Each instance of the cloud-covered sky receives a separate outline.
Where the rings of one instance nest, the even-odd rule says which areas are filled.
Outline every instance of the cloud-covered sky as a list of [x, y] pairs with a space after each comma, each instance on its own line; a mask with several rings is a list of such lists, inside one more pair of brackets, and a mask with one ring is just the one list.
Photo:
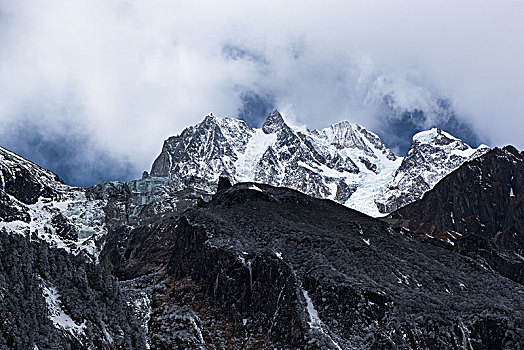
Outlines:
[[103, 180], [139, 177], [159, 153], [164, 139], [201, 120], [208, 113], [225, 116], [240, 116], [255, 126], [268, 110], [277, 107], [293, 122], [312, 128], [324, 127], [344, 119], [359, 123], [379, 133], [390, 146], [401, 151], [405, 146], [398, 136], [435, 125], [453, 129], [473, 143], [481, 141], [493, 146], [511, 144], [523, 149], [524, 113], [524, 2], [512, 0], [366, 1], [140, 1], [136, 0], [36, 1], [0, 0], [0, 144], [58, 172], [69, 183], [88, 185]]

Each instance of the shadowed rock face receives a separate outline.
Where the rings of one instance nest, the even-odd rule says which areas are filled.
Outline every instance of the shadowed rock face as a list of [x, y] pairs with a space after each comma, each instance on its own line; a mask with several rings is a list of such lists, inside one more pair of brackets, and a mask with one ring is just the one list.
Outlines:
[[42, 168], [7, 150], [0, 147], [0, 220], [6, 222], [20, 221], [27, 222], [32, 221], [26, 205], [36, 203], [41, 196], [50, 200], [60, 197], [59, 191], [62, 186], [62, 180], [55, 174]]
[[[244, 182], [218, 192], [210, 202], [177, 216], [166, 216], [130, 231], [130, 242], [115, 270], [116, 276], [129, 281], [149, 279], [152, 310], [149, 322], [151, 348], [159, 349], [169, 345], [175, 348], [304, 348], [457, 349], [519, 348], [524, 346], [524, 287], [487, 270], [476, 261], [447, 250], [414, 240], [384, 223], [330, 201], [315, 199], [292, 190]], [[101, 255], [113, 254], [108, 247]]]
[[478, 158], [464, 164], [441, 181], [419, 201], [400, 209], [389, 216], [391, 222], [397, 225], [406, 227], [416, 232], [451, 241], [457, 252], [484, 260], [488, 265], [508, 277], [520, 282], [524, 282], [524, 213], [524, 154], [509, 146], [502, 149], [497, 148]]
[[21, 202], [27, 204], [33, 204], [37, 202], [39, 197], [54, 198], [58, 197], [61, 186], [63, 182], [57, 175], [5, 149], [0, 147], [0, 175], [1, 189]]

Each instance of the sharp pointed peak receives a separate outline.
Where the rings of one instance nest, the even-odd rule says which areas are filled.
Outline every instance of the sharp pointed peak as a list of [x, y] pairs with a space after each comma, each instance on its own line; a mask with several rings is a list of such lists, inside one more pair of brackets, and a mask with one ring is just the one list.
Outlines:
[[280, 129], [285, 126], [287, 126], [281, 114], [276, 108], [274, 112], [269, 114], [267, 118], [262, 127], [262, 129], [264, 133], [269, 134], [279, 130]]
[[205, 122], [207, 120], [208, 121], [217, 119], [216, 118], [216, 117], [213, 113], [209, 113], [209, 115], [208, 113], [204, 119]]

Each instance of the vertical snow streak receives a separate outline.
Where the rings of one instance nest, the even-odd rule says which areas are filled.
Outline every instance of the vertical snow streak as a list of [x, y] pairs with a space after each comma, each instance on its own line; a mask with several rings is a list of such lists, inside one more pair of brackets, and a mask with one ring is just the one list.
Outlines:
[[306, 301], [306, 308], [310, 319], [309, 324], [311, 328], [319, 331], [328, 338], [337, 349], [342, 350], [338, 343], [333, 340], [330, 335], [325, 332], [323, 328], [323, 324], [320, 318], [319, 318], [317, 310], [315, 309], [311, 299], [305, 289], [302, 289], [303, 295]]

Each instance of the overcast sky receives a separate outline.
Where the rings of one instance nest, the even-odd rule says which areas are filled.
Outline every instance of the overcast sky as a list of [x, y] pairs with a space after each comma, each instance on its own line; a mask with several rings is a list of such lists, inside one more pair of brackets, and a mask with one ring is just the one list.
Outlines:
[[[410, 133], [432, 126], [442, 126], [462, 134], [472, 143], [484, 142], [492, 146], [511, 144], [524, 149], [524, 1], [493, 0], [465, 1], [385, 1], [133, 1], [108, 0], [64, 1], [0, 0], [0, 145], [7, 147], [57, 172], [69, 183], [87, 185], [103, 180], [135, 178], [148, 169], [160, 150], [164, 139], [201, 120], [210, 112], [222, 116], [241, 116], [252, 125], [258, 124], [268, 110], [277, 107], [294, 123], [313, 128], [323, 127], [344, 119], [359, 123], [380, 134], [393, 149], [402, 152], [406, 146], [387, 132], [395, 129]], [[424, 112], [423, 118], [410, 119], [417, 110]]]

